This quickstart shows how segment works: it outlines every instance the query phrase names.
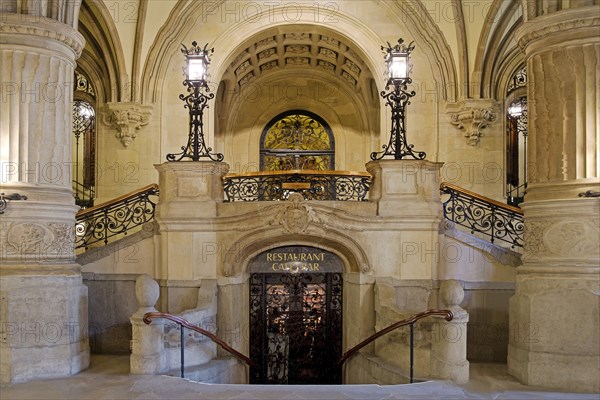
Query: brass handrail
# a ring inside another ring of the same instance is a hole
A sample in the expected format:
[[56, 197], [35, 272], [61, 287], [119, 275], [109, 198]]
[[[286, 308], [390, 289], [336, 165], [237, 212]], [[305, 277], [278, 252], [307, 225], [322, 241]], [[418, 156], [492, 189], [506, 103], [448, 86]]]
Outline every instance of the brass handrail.
[[156, 312], [150, 312], [143, 315], [143, 322], [148, 325], [151, 323], [151, 319], [162, 318], [170, 320], [186, 328], [199, 333], [207, 337], [222, 348], [231, 354], [245, 362], [249, 367], [255, 367], [256, 363], [246, 356], [234, 349], [225, 342], [212, 333], [197, 326], [191, 324], [186, 320], [180, 317], [168, 313]]
[[523, 214], [522, 208], [517, 207], [508, 205], [487, 197], [468, 190], [450, 183], [444, 182], [440, 186], [440, 190], [443, 191], [447, 189], [459, 192], [471, 197], [475, 198], [487, 203], [491, 204], [507, 211], [517, 213], [521, 215]]
[[414, 315], [410, 318], [399, 321], [377, 332], [350, 349], [344, 353], [338, 362], [338, 366], [341, 367], [344, 363], [346, 361], [361, 349], [380, 337], [400, 327], [413, 324], [419, 320], [429, 316], [436, 315], [444, 316], [446, 321], [451, 321], [454, 316], [450, 310], [444, 310], [432, 309]]
[[158, 184], [150, 184], [141, 188], [113, 199], [89, 208], [80, 210], [76, 215], [76, 218], [80, 218], [92, 213], [98, 210], [103, 208], [107, 208], [124, 201], [134, 197], [138, 196], [144, 192], [152, 190], [159, 191], [159, 187]]
[[370, 178], [371, 176], [368, 172], [337, 170], [312, 170], [292, 169], [290, 170], [262, 171], [258, 171], [247, 173], [233, 173], [224, 175], [223, 179], [247, 177], [272, 176], [283, 175], [319, 175], [328, 176], [332, 175], [341, 176], [349, 176], [366, 177]]

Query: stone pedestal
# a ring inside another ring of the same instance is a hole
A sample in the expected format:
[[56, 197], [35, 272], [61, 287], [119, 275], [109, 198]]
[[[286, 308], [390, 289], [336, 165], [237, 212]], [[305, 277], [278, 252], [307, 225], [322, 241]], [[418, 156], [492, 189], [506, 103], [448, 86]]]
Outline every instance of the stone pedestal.
[[516, 295], [510, 299], [510, 330], [508, 356], [508, 371], [524, 383], [567, 391], [585, 391], [596, 392], [600, 390], [600, 336], [599, 332], [600, 298], [600, 254], [599, 247], [600, 205], [597, 198], [578, 198], [579, 193], [599, 190], [600, 165], [597, 150], [600, 137], [596, 121], [600, 119], [598, 104], [600, 41], [599, 6], [585, 6], [539, 16], [529, 15], [529, 20], [517, 32], [519, 43], [526, 53], [528, 73], [529, 135], [528, 159], [533, 165], [523, 208], [525, 223], [525, 243], [524, 264], [517, 269]]
[[439, 163], [422, 160], [380, 160], [366, 163], [367, 170], [372, 176], [372, 183], [369, 193], [369, 201], [378, 203], [378, 215], [383, 216], [411, 217], [424, 216], [441, 216], [441, 205], [439, 191], [439, 174], [443, 163]]
[[443, 282], [440, 288], [441, 308], [450, 310], [453, 314], [454, 318], [450, 321], [441, 320], [436, 323], [433, 329], [432, 339], [431, 360], [431, 376], [436, 378], [445, 379], [450, 379], [458, 384], [466, 384], [469, 380], [469, 363], [466, 358], [467, 352], [467, 324], [469, 320], [469, 314], [458, 305], [464, 300], [464, 291], [459, 282], [455, 280], [449, 280]]
[[169, 162], [154, 166], [159, 171], [159, 185], [161, 189], [161, 194], [156, 213], [156, 218], [163, 228], [167, 228], [179, 222], [204, 220], [216, 216], [216, 204], [223, 202], [224, 195], [222, 178], [229, 171], [229, 166], [224, 162], [201, 161], [199, 162]]
[[[217, 216], [217, 204], [223, 202], [223, 177], [228, 171], [228, 164], [220, 162], [169, 162], [155, 166], [159, 173], [159, 182], [161, 193], [155, 216], [160, 229], [161, 269], [155, 278], [164, 280], [163, 305], [171, 304], [168, 298], [172, 295], [179, 297], [196, 296], [201, 278], [217, 279], [217, 258], [208, 254], [215, 254], [218, 245], [217, 232], [214, 228], [214, 223]], [[169, 306], [168, 312], [181, 312], [185, 307], [173, 309]], [[191, 308], [196, 304], [196, 299], [190, 298], [191, 305], [186, 308]], [[193, 281], [198, 284], [189, 285]]]
[[385, 220], [385, 228], [379, 229], [380, 249], [375, 260], [378, 276], [387, 276], [404, 280], [427, 280], [436, 279], [440, 253], [439, 238], [439, 225], [443, 217], [439, 189], [439, 174], [442, 164], [423, 160], [382, 160], [369, 162], [366, 166], [373, 178], [369, 194], [369, 202], [377, 204], [377, 215]]
[[4, 7], [0, 29], [0, 59], [3, 99], [0, 105], [0, 158], [1, 166], [0, 193], [26, 195], [27, 200], [11, 201], [0, 219], [0, 288], [2, 341], [0, 345], [1, 383], [19, 382], [31, 379], [63, 376], [74, 374], [87, 367], [89, 360], [87, 325], [87, 289], [82, 283], [79, 265], [74, 263], [74, 229], [76, 208], [71, 188], [72, 120], [72, 98], [75, 62], [83, 47], [83, 38], [76, 30], [80, 2], [74, 1], [65, 3], [60, 13], [53, 13], [52, 19], [39, 15], [46, 7], [29, 7], [26, 14], [18, 14], [16, 3]]
[[151, 324], [147, 325], [143, 320], [144, 315], [149, 312], [157, 312], [156, 308], [154, 307], [159, 296], [159, 284], [148, 275], [144, 274], [139, 276], [136, 280], [136, 297], [140, 306], [139, 310], [133, 314], [130, 320], [132, 327], [132, 352], [130, 358], [130, 374], [146, 374], [153, 375], [163, 373], [167, 371], [166, 354], [164, 347], [164, 319], [153, 319]]

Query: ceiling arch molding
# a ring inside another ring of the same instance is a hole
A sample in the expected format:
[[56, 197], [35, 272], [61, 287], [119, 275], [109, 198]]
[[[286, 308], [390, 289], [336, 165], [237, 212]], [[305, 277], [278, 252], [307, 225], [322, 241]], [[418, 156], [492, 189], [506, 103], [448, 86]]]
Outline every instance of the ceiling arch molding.
[[[220, 51], [213, 56], [213, 79], [219, 82], [225, 72], [229, 55], [234, 52], [240, 37], [252, 37], [267, 26], [255, 21], [270, 19], [268, 26], [290, 25], [290, 21], [274, 17], [282, 14], [284, 7], [278, 4], [265, 9], [251, 20], [242, 20], [223, 28], [225, 22], [216, 18], [211, 18], [209, 6], [218, 7], [225, 2], [189, 1], [182, 0], [177, 3], [151, 46], [142, 77], [142, 102], [157, 102], [161, 89], [162, 79], [166, 74], [170, 60], [178, 53], [182, 40], [201, 25], [206, 32], [219, 32], [209, 43]], [[425, 44], [425, 53], [438, 83], [443, 100], [455, 100], [457, 93], [457, 81], [456, 70], [451, 52], [442, 34], [430, 17], [420, 1], [408, 2], [397, 1], [393, 2], [372, 1], [374, 7], [378, 8], [386, 15], [391, 15], [398, 24], [399, 28], [406, 27], [408, 36], [414, 37]], [[380, 47], [384, 41], [372, 28], [348, 13], [341, 11], [336, 13], [336, 24], [329, 24], [315, 20], [314, 16], [319, 10], [315, 4], [302, 4], [296, 3], [301, 17], [295, 24], [303, 23], [330, 29], [346, 37], [355, 44], [360, 43], [365, 56], [363, 60], [375, 78], [378, 88], [385, 86], [384, 69]], [[409, 7], [409, 12], [405, 12], [405, 7]]]
[[497, 73], [494, 75], [495, 83], [492, 88], [493, 92], [492, 92], [496, 99], [500, 101], [506, 97], [508, 88], [515, 73], [525, 65], [524, 57], [520, 50], [514, 47], [504, 58], [497, 68]]
[[[246, 147], [248, 152], [258, 158], [258, 145], [263, 128], [275, 116], [291, 109], [302, 109], [314, 112], [324, 119], [332, 128], [336, 145], [336, 165], [346, 165], [349, 130], [360, 132], [360, 140], [366, 144], [378, 134], [378, 109], [374, 110], [371, 114], [361, 106], [362, 102], [350, 88], [345, 88], [340, 84], [340, 92], [336, 93], [336, 99], [344, 103], [343, 109], [311, 97], [303, 96], [295, 101], [275, 101], [263, 107], [250, 107], [246, 104], [238, 104], [230, 110], [227, 106], [214, 107], [223, 110], [224, 114], [217, 117], [225, 120], [219, 123], [227, 126], [218, 129], [215, 138], [227, 154], [235, 154], [235, 147]], [[259, 86], [268, 80], [268, 84], [272, 86], [295, 83], [289, 79], [298, 76], [297, 71], [283, 70], [271, 74], [256, 81]], [[301, 79], [320, 83], [331, 83], [330, 77], [324, 73], [316, 75], [305, 76]], [[248, 134], [241, 139], [238, 133], [246, 129], [250, 130]], [[364, 158], [368, 157], [368, 153], [360, 155]], [[370, 146], [361, 146], [367, 151]]]
[[408, 1], [402, 0], [396, 0], [387, 2], [380, 2], [381, 5], [389, 10], [390, 15], [393, 15], [400, 26], [405, 25], [409, 28], [409, 33], [413, 38], [417, 38], [416, 42], [425, 45], [423, 52], [429, 61], [434, 76], [437, 80], [438, 88], [442, 100], [449, 102], [456, 102], [459, 91], [458, 88], [458, 78], [455, 61], [450, 48], [443, 34], [423, 4], [421, 0]]
[[[264, 123], [260, 118], [265, 115], [267, 120], [286, 110], [299, 107], [330, 115], [338, 121], [343, 118], [345, 122], [368, 135], [379, 135], [379, 112], [380, 100], [377, 93], [372, 93], [373, 77], [367, 66], [362, 63], [361, 51], [334, 32], [325, 29], [311, 30], [310, 26], [294, 25], [266, 29], [254, 36], [247, 39], [227, 61], [228, 66], [221, 80], [216, 98], [217, 126], [216, 132], [221, 135], [234, 134], [240, 127], [260, 125]], [[249, 106], [254, 102], [261, 102], [261, 111]]]
[[126, 101], [129, 94], [124, 55], [117, 30], [109, 11], [103, 1], [95, 0], [83, 0], [79, 16], [79, 32], [84, 36], [86, 43], [78, 63], [82, 69], [90, 76], [99, 92], [102, 90], [101, 97], [104, 102], [113, 102]]
[[501, 8], [506, 4], [506, 0], [495, 0], [490, 7], [483, 26], [479, 40], [472, 79], [476, 84], [471, 95], [476, 98], [488, 98], [500, 100], [503, 98], [503, 93], [498, 91], [499, 70], [507, 63], [506, 58], [521, 57], [520, 63], [524, 62], [524, 56], [513, 39], [515, 29], [523, 23], [523, 19], [521, 15], [522, 7], [520, 0], [510, 0], [510, 4], [504, 9]]

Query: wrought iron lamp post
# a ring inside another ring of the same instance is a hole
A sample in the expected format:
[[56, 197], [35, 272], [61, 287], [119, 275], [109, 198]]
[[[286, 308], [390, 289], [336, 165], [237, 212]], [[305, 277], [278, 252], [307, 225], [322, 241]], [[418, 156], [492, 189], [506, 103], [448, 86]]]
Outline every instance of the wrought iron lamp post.
[[[405, 114], [406, 106], [410, 104], [410, 98], [416, 95], [415, 91], [408, 91], [407, 87], [412, 81], [409, 76], [410, 70], [410, 54], [415, 47], [412, 41], [407, 47], [401, 37], [394, 47], [388, 41], [388, 48], [382, 47], [386, 54], [385, 59], [387, 67], [388, 79], [385, 89], [380, 94], [386, 101], [386, 105], [390, 105], [392, 114], [391, 119], [391, 134], [388, 144], [382, 146], [383, 151], [371, 153], [371, 160], [379, 160], [386, 156], [392, 156], [397, 160], [410, 157], [421, 160], [427, 156], [425, 152], [413, 150], [414, 145], [408, 143], [406, 139], [405, 118]], [[394, 86], [389, 91], [390, 86]]]
[[191, 158], [192, 161], [198, 161], [202, 158], [207, 158], [213, 161], [222, 161], [224, 157], [222, 153], [212, 153], [212, 148], [207, 147], [203, 131], [203, 111], [208, 106], [207, 102], [215, 96], [211, 93], [207, 83], [208, 69], [210, 62], [210, 54], [214, 52], [213, 48], [207, 49], [208, 43], [202, 48], [198, 46], [196, 41], [192, 41], [192, 47], [188, 49], [183, 43], [181, 51], [185, 56], [186, 60], [186, 65], [184, 70], [186, 78], [183, 83], [187, 86], [188, 95], [181, 94], [179, 98], [185, 102], [185, 108], [189, 108], [189, 134], [186, 146], [181, 147], [182, 152], [175, 154], [167, 154], [166, 161], [181, 161], [185, 158]]

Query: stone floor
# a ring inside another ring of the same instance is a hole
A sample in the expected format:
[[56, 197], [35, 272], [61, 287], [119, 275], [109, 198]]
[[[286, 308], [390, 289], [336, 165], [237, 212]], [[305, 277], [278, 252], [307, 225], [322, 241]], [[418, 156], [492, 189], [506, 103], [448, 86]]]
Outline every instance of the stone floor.
[[558, 400], [575, 399], [600, 399], [600, 394], [582, 394], [551, 392], [522, 385], [506, 373], [506, 365], [484, 364], [472, 364], [470, 381], [467, 385], [458, 386], [446, 381], [433, 381], [408, 385], [385, 386], [369, 385], [319, 386], [207, 385], [165, 376], [129, 376], [128, 356], [94, 356], [89, 369], [73, 377], [38, 381], [20, 384], [0, 386], [0, 400], [27, 399], [70, 399], [74, 400], [95, 399], [156, 399], [249, 400], [257, 399], [264, 400], [286, 399], [295, 400], [340, 400], [344, 399], [363, 400], [394, 399], [507, 399], [515, 400], [552, 399]]

